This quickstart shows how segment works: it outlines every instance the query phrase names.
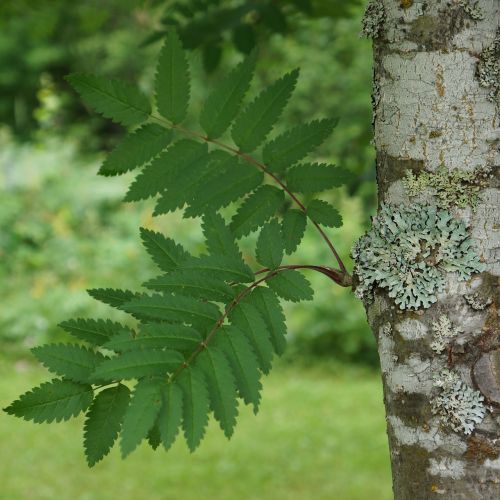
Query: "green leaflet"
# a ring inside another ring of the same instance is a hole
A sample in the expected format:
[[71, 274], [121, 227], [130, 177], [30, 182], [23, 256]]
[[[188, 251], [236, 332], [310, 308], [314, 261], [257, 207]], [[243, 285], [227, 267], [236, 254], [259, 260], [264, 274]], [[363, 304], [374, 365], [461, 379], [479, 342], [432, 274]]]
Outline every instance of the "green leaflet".
[[224, 354], [216, 348], [209, 346], [199, 354], [196, 361], [197, 365], [204, 373], [208, 382], [208, 388], [210, 399], [210, 405], [216, 419], [227, 438], [230, 438], [233, 433], [238, 412], [237, 407], [237, 396], [234, 378], [228, 362]]
[[155, 91], [157, 107], [160, 114], [175, 124], [183, 121], [186, 117], [190, 95], [190, 74], [188, 61], [180, 40], [176, 32], [173, 29], [168, 31], [164, 44], [160, 52], [156, 74], [155, 83]]
[[151, 163], [146, 166], [130, 186], [128, 191], [124, 199], [126, 201], [137, 201], [154, 196], [159, 193], [168, 188], [175, 188], [177, 181], [179, 175], [184, 175], [192, 169], [194, 165], [205, 162], [208, 154], [207, 145], [188, 139], [182, 139], [171, 145], [166, 151], [162, 153]]
[[200, 320], [217, 321], [220, 315], [219, 309], [213, 304], [201, 302], [189, 297], [174, 295], [163, 295], [155, 294], [151, 296], [143, 294], [122, 306], [123, 310], [132, 314], [157, 320], [176, 321], [186, 322]]
[[128, 351], [105, 361], [97, 367], [92, 377], [95, 380], [105, 380], [112, 381], [120, 379], [128, 380], [138, 378], [154, 375], [164, 375], [176, 369], [184, 360], [183, 356], [178, 352], [170, 350], [164, 350], [144, 349], [142, 350]]
[[157, 266], [162, 270], [168, 272], [177, 268], [182, 261], [186, 260], [189, 256], [188, 252], [185, 251], [181, 245], [177, 244], [171, 239], [166, 237], [160, 233], [144, 228], [140, 228], [141, 239], [147, 251]]
[[279, 222], [275, 219], [273, 219], [262, 228], [257, 241], [256, 252], [256, 256], [259, 263], [268, 268], [273, 269], [277, 268], [282, 262], [284, 251], [284, 244], [281, 234]]
[[228, 205], [232, 202], [237, 200], [253, 190], [263, 182], [263, 172], [248, 165], [244, 165], [235, 159], [232, 168], [225, 170], [221, 175], [215, 176], [206, 182], [196, 194], [190, 202], [185, 212], [185, 217], [190, 217], [202, 215], [207, 212], [212, 212]]
[[146, 124], [127, 136], [107, 157], [100, 168], [99, 175], [109, 176], [120, 175], [148, 163], [163, 150], [168, 146], [172, 139], [172, 131], [160, 126], [156, 124]]
[[248, 296], [246, 300], [254, 306], [262, 316], [271, 335], [271, 340], [273, 344], [276, 354], [281, 355], [284, 353], [286, 346], [286, 331], [285, 316], [279, 300], [275, 293], [270, 288], [259, 286], [254, 289]]
[[227, 129], [237, 114], [239, 110], [244, 97], [248, 90], [255, 70], [256, 60], [256, 53], [253, 53], [238, 65], [221, 83], [208, 97], [200, 116], [200, 124], [205, 131], [208, 137], [214, 139], [220, 137]]
[[348, 173], [345, 169], [331, 165], [314, 163], [307, 163], [298, 165], [289, 170], [286, 175], [287, 185], [291, 191], [303, 193], [311, 193], [324, 191], [334, 187], [338, 187], [345, 183], [348, 179]]
[[337, 119], [323, 119], [300, 125], [282, 134], [265, 145], [263, 149], [263, 158], [266, 165], [271, 171], [282, 172], [304, 158], [319, 147], [331, 134], [337, 123]]
[[310, 284], [302, 274], [295, 270], [286, 270], [279, 273], [266, 281], [269, 287], [278, 295], [282, 298], [294, 302], [298, 302], [304, 300], [312, 300], [313, 296], [313, 291]]
[[273, 356], [273, 346], [270, 340], [270, 334], [262, 317], [256, 308], [250, 302], [242, 301], [233, 309], [229, 315], [229, 319], [232, 325], [243, 332], [247, 337], [251, 344], [257, 356], [261, 370], [265, 373], [269, 373]]
[[205, 432], [208, 420], [209, 400], [209, 396], [203, 374], [196, 366], [191, 365], [190, 367], [183, 370], [177, 380], [183, 392], [183, 418], [182, 425], [186, 441], [191, 452], [197, 448]]
[[149, 444], [153, 450], [157, 449], [161, 443], [161, 437], [158, 425], [158, 422], [155, 422], [155, 423], [148, 433], [147, 439]]
[[39, 361], [51, 372], [70, 380], [77, 382], [88, 383], [90, 376], [98, 365], [106, 359], [102, 354], [82, 346], [69, 344], [47, 344], [32, 349], [32, 352]]
[[101, 346], [104, 344], [113, 336], [123, 332], [132, 332], [127, 328], [119, 323], [118, 323], [100, 319], [96, 320], [90, 319], [73, 319], [62, 322], [59, 326], [74, 337], [76, 338], [97, 346]]
[[209, 212], [204, 215], [203, 220], [203, 231], [207, 248], [209, 254], [216, 255], [221, 255], [231, 257], [242, 261], [242, 256], [234, 237], [221, 215], [215, 212]]
[[133, 291], [113, 289], [108, 288], [106, 289], [91, 289], [87, 290], [88, 294], [95, 299], [100, 301], [113, 307], [118, 308], [125, 303], [128, 302], [139, 295]]
[[199, 257], [192, 257], [183, 263], [180, 270], [185, 271], [195, 272], [203, 276], [217, 276], [218, 280], [223, 280], [231, 282], [252, 282], [254, 278], [253, 272], [242, 260], [227, 256], [215, 255], [202, 255]]
[[157, 379], [142, 379], [136, 385], [129, 405], [124, 415], [122, 429], [120, 446], [123, 459], [133, 451], [148, 434], [154, 424], [162, 404], [161, 389], [161, 385], [165, 385], [165, 381]]
[[186, 350], [194, 350], [202, 339], [201, 335], [195, 330], [189, 326], [177, 324], [159, 323], [154, 323], [150, 324], [143, 324], [140, 328], [140, 334], [137, 336], [132, 336], [128, 333], [119, 334], [112, 338], [102, 347], [118, 352], [130, 351], [142, 349], [164, 349], [164, 348], [181, 351]]
[[4, 410], [8, 414], [23, 418], [37, 423], [67, 420], [72, 417], [76, 416], [81, 412], [86, 410], [92, 402], [93, 396], [93, 391], [91, 386], [87, 384], [83, 384], [63, 379], [55, 379], [46, 382], [24, 394]]
[[72, 74], [65, 78], [80, 95], [86, 104], [87, 104], [105, 117], [125, 126], [134, 125], [143, 122], [148, 119], [151, 112], [151, 107], [146, 96], [135, 87], [123, 81], [109, 79], [92, 75], [78, 74]]
[[284, 200], [284, 194], [282, 190], [270, 185], [264, 185], [259, 188], [244, 201], [233, 218], [230, 227], [234, 235], [239, 238], [248, 234], [259, 227], [275, 214], [283, 204]]
[[305, 232], [307, 221], [307, 217], [303, 211], [295, 209], [290, 209], [284, 214], [281, 229], [285, 252], [289, 255], [295, 252], [303, 237]]
[[162, 404], [158, 418], [158, 426], [163, 446], [167, 450], [171, 447], [175, 440], [180, 426], [182, 422], [183, 414], [183, 393], [178, 384], [172, 382], [163, 387], [162, 392]]
[[240, 114], [237, 118], [233, 126], [231, 133], [234, 141], [242, 152], [252, 152], [263, 142], [272, 129], [279, 118], [289, 99], [295, 87], [299, 72], [297, 69], [279, 79], [260, 93]]
[[312, 200], [309, 204], [307, 208], [307, 214], [311, 220], [319, 224], [324, 225], [328, 227], [342, 227], [342, 218], [338, 211], [328, 203], [322, 200]]
[[129, 388], [119, 383], [118, 385], [102, 390], [95, 398], [87, 413], [84, 428], [84, 443], [85, 453], [88, 464], [90, 468], [108, 454], [117, 438], [120, 431], [124, 415], [129, 403], [130, 393]]
[[213, 342], [215, 346], [223, 351], [226, 355], [235, 378], [238, 393], [246, 404], [252, 404], [254, 408], [254, 413], [257, 413], [260, 401], [260, 392], [262, 388], [260, 377], [259, 364], [255, 353], [245, 335], [242, 331], [231, 325], [221, 328], [216, 334]]
[[182, 270], [169, 273], [150, 280], [143, 284], [146, 288], [167, 293], [176, 293], [196, 298], [225, 303], [230, 301], [234, 298], [235, 294], [234, 290], [222, 280], [220, 276], [216, 277], [193, 270]]

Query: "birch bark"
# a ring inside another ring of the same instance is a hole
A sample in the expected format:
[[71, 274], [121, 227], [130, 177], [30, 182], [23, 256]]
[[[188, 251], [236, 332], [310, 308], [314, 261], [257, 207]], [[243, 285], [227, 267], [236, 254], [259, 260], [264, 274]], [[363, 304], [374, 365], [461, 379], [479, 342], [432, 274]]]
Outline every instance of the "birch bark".
[[[455, 273], [447, 273], [445, 288], [429, 308], [412, 311], [400, 309], [382, 288], [376, 289], [373, 300], [366, 302], [367, 316], [377, 338], [383, 378], [388, 431], [392, 463], [394, 495], [397, 500], [440, 499], [500, 499], [500, 397], [500, 365], [498, 307], [498, 288], [500, 271], [499, 160], [500, 133], [498, 99], [498, 71], [495, 78], [495, 59], [499, 54], [492, 49], [500, 26], [500, 2], [496, 0], [462, 1], [378, 0], [371, 2], [364, 19], [364, 33], [373, 36], [374, 56], [374, 137], [379, 198], [380, 203], [400, 205], [414, 202], [405, 188], [404, 177], [410, 169], [417, 177], [423, 172], [435, 173], [443, 166], [450, 172], [490, 167], [492, 174], [480, 189], [477, 207], [450, 207], [450, 213], [468, 224], [476, 251], [487, 269], [465, 281], [459, 281]], [[461, 388], [477, 396], [482, 394], [485, 415], [470, 434], [454, 426], [452, 415], [440, 410], [439, 402], [444, 390], [435, 383], [443, 369], [447, 369], [460, 383]], [[433, 342], [439, 341], [439, 321], [450, 321], [452, 331], [440, 353]], [[435, 191], [426, 188], [416, 200], [426, 204], [436, 203]], [[489, 55], [493, 66], [485, 78], [484, 58]]]

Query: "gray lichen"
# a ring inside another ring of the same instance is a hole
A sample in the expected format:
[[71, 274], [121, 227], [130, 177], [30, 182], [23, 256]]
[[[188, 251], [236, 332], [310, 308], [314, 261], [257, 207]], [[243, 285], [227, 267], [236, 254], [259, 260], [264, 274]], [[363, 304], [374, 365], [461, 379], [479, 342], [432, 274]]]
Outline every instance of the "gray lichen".
[[470, 18], [474, 20], [480, 20], [484, 19], [484, 15], [481, 9], [478, 5], [478, 1], [466, 0], [459, 0], [459, 4]]
[[404, 180], [404, 184], [410, 197], [417, 196], [427, 189], [430, 189], [430, 193], [435, 196], [437, 205], [441, 208], [449, 209], [453, 206], [464, 208], [469, 205], [475, 211], [479, 199], [478, 197], [480, 190], [487, 186], [488, 182], [492, 175], [490, 167], [479, 168], [469, 171], [456, 170], [450, 171], [444, 167], [440, 167], [436, 172], [420, 172], [417, 177], [412, 171], [408, 171]]
[[477, 66], [477, 77], [481, 86], [491, 90], [488, 96], [489, 100], [498, 104], [500, 100], [500, 30], [498, 30], [495, 38], [492, 44], [484, 49], [479, 56], [479, 60]]
[[457, 372], [443, 369], [435, 379], [434, 386], [440, 389], [439, 394], [433, 398], [432, 403], [433, 413], [441, 416], [442, 423], [446, 426], [450, 426], [455, 432], [463, 433], [467, 435], [471, 434], [477, 424], [482, 422], [486, 413], [486, 407], [483, 402], [484, 398], [479, 391], [474, 390], [465, 383]]
[[492, 303], [492, 299], [488, 298], [484, 300], [480, 297], [478, 293], [474, 293], [470, 294], [466, 294], [464, 297], [467, 303], [475, 310], [483, 310]]
[[482, 272], [485, 267], [472, 247], [472, 242], [465, 223], [453, 218], [449, 212], [430, 205], [412, 204], [408, 206], [399, 206], [383, 205], [379, 213], [372, 221], [372, 229], [357, 242], [352, 251], [352, 255], [356, 262], [355, 272], [358, 282], [355, 292], [358, 297], [364, 299], [372, 298], [374, 289], [378, 287], [388, 290], [388, 294], [401, 309], [417, 309], [421, 307], [427, 308], [437, 300], [437, 293], [444, 289], [446, 272], [457, 272], [459, 280], [466, 280], [475, 272]]
[[450, 344], [451, 340], [460, 335], [464, 331], [459, 327], [455, 327], [447, 316], [441, 315], [437, 321], [433, 322], [433, 329], [434, 339], [432, 343], [431, 342], [431, 347], [435, 352], [439, 354], [446, 350]]
[[384, 19], [385, 21], [385, 11], [383, 3], [379, 0], [370, 0], [366, 8], [362, 21], [362, 28], [360, 36], [376, 39], [380, 34], [382, 30]]

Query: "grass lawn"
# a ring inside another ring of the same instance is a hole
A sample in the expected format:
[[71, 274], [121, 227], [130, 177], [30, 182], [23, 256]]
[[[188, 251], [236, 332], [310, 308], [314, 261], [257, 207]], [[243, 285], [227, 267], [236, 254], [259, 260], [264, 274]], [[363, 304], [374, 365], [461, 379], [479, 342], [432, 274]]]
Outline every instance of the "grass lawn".
[[[344, 375], [333, 374], [321, 369], [314, 370], [279, 368], [265, 380], [263, 404], [256, 418], [247, 407], [241, 408], [239, 422], [232, 440], [228, 442], [212, 421], [206, 438], [197, 452], [190, 454], [182, 439], [178, 439], [171, 452], [152, 451], [145, 443], [125, 461], [121, 460], [116, 446], [110, 455], [92, 469], [86, 467], [82, 447], [82, 417], [60, 424], [34, 424], [0, 413], [0, 499], [71, 500], [262, 500], [359, 499], [382, 500], [391, 498], [390, 470], [380, 381], [378, 375], [348, 369]], [[4, 407], [21, 393], [49, 377], [42, 369], [23, 362], [0, 360], [0, 406]]]

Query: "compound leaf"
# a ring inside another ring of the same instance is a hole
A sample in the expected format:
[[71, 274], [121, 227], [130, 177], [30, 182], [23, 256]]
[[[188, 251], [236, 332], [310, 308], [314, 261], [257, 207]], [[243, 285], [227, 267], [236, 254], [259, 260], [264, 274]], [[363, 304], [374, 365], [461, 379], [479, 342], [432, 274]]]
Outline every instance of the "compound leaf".
[[161, 387], [165, 382], [158, 379], [142, 379], [136, 385], [130, 402], [124, 416], [123, 421], [120, 444], [122, 456], [124, 458], [133, 451], [148, 434], [155, 422], [162, 404]]
[[322, 120], [315, 120], [309, 123], [300, 125], [290, 130], [285, 132], [266, 144], [263, 149], [263, 159], [269, 169], [276, 172], [282, 172], [307, 156], [322, 144], [331, 134], [337, 123], [337, 119], [324, 119]]
[[79, 74], [72, 74], [67, 77], [67, 80], [80, 95], [85, 103], [107, 118], [126, 126], [138, 124], [147, 120], [151, 112], [151, 106], [146, 96], [135, 87], [123, 81], [104, 78], [93, 75]]
[[105, 361], [97, 367], [92, 378], [96, 380], [107, 380], [111, 381], [119, 379], [125, 379], [125, 380], [155, 375], [164, 375], [178, 367], [184, 360], [183, 356], [178, 352], [170, 350], [164, 350], [144, 349], [125, 352], [111, 359]]
[[85, 383], [89, 382], [89, 378], [97, 366], [106, 359], [102, 354], [82, 346], [69, 344], [49, 344], [33, 348], [32, 351], [36, 358], [51, 372], [70, 380]]
[[6, 413], [29, 420], [37, 423], [67, 420], [72, 417], [77, 416], [80, 412], [84, 411], [91, 405], [93, 397], [93, 391], [91, 385], [87, 384], [83, 384], [63, 379], [54, 379], [41, 385], [27, 392], [5, 409]]
[[190, 75], [189, 66], [186, 55], [178, 35], [175, 30], [171, 29], [167, 33], [164, 44], [161, 50], [159, 57], [155, 81], [155, 91], [157, 107], [160, 114], [175, 124], [183, 121], [186, 117], [190, 95]]
[[342, 218], [338, 211], [327, 202], [322, 200], [312, 200], [309, 204], [307, 208], [307, 214], [311, 220], [319, 224], [329, 227], [342, 227]]
[[85, 453], [88, 464], [90, 468], [108, 454], [117, 438], [120, 431], [124, 415], [129, 403], [130, 396], [130, 392], [128, 388], [121, 384], [116, 385], [116, 386], [102, 390], [95, 398], [86, 415], [86, 419], [84, 425], [84, 443]]
[[285, 251], [289, 256], [291, 254], [296, 250], [304, 235], [307, 223], [307, 217], [303, 211], [295, 209], [291, 209], [286, 211], [283, 217], [281, 228], [282, 235]]
[[256, 252], [256, 256], [259, 263], [268, 268], [273, 269], [277, 268], [282, 262], [284, 251], [284, 245], [280, 230], [280, 226], [277, 220], [273, 219], [262, 228], [257, 241]]
[[248, 234], [262, 225], [277, 212], [284, 202], [284, 194], [282, 190], [270, 185], [264, 185], [259, 188], [246, 199], [235, 214], [231, 222], [230, 227], [234, 235], [239, 238]]
[[242, 112], [237, 118], [232, 129], [232, 135], [233, 139], [242, 152], [253, 152], [265, 139], [272, 129], [279, 118], [289, 99], [295, 87], [299, 72], [298, 70], [294, 70], [276, 81], [260, 93]]
[[208, 97], [200, 116], [200, 124], [205, 131], [208, 137], [214, 139], [219, 137], [225, 132], [232, 122], [240, 109], [241, 104], [244, 97], [249, 88], [255, 70], [256, 58], [256, 53], [252, 53], [234, 69]]
[[298, 302], [304, 300], [312, 300], [313, 296], [313, 291], [307, 279], [299, 272], [295, 270], [288, 270], [280, 272], [266, 281], [268, 286], [278, 295], [282, 298], [294, 302]]
[[127, 136], [107, 157], [100, 168], [99, 175], [108, 176], [120, 175], [136, 168], [140, 167], [149, 162], [168, 146], [172, 139], [172, 131], [160, 126], [156, 124], [146, 124]]

